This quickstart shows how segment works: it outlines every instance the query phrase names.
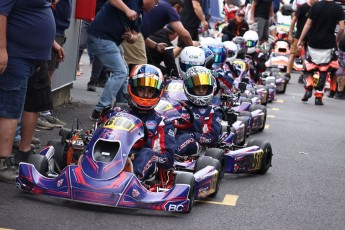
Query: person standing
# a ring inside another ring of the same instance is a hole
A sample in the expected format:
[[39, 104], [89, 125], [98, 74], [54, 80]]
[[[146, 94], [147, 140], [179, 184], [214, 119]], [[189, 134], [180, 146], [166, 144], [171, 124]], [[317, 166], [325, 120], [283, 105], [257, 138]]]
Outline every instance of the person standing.
[[[308, 35], [308, 53], [315, 64], [324, 63], [328, 63], [333, 58], [332, 54], [337, 47], [344, 33], [344, 13], [341, 6], [336, 3], [332, 0], [326, 0], [324, 1], [316, 2], [311, 8], [308, 14], [308, 18], [297, 45], [300, 50], [303, 44], [304, 38]], [[319, 82], [315, 88], [315, 105], [323, 105], [323, 91], [326, 80], [327, 72], [320, 72]], [[307, 101], [312, 95], [312, 87], [307, 85], [304, 97], [303, 95], [302, 101]], [[337, 38], [335, 36], [335, 29], [338, 24], [339, 28]], [[309, 76], [314, 73], [308, 72]]]
[[236, 15], [235, 19], [230, 20], [228, 25], [223, 28], [222, 31], [223, 36], [222, 37], [222, 42], [227, 41], [231, 41], [234, 37], [239, 36], [243, 36], [245, 32], [249, 30], [249, 26], [245, 19], [245, 11], [243, 10], [238, 10], [236, 14]]
[[110, 73], [109, 78], [105, 86], [99, 101], [96, 106], [90, 117], [93, 120], [97, 120], [99, 117], [102, 110], [106, 107], [111, 106], [125, 81], [128, 75], [127, 67], [123, 57], [123, 50], [121, 46], [122, 41], [125, 40], [130, 43], [135, 43], [138, 37], [140, 22], [137, 17], [141, 17], [142, 11], [149, 11], [157, 4], [158, 0], [148, 0], [138, 1], [134, 0], [124, 1], [110, 0], [103, 5], [90, 25], [88, 32], [88, 44], [89, 48]]
[[11, 152], [17, 123], [22, 111], [24, 104], [28, 80], [42, 60], [49, 60], [51, 57], [51, 50], [53, 45], [55, 33], [55, 23], [53, 14], [51, 8], [51, 1], [47, 0], [31, 0], [33, 1], [19, 0], [15, 1], [11, 0], [0, 0], [0, 93], [2, 100], [0, 100], [0, 181], [5, 182], [14, 183], [18, 172], [14, 165], [14, 161], [11, 156]]

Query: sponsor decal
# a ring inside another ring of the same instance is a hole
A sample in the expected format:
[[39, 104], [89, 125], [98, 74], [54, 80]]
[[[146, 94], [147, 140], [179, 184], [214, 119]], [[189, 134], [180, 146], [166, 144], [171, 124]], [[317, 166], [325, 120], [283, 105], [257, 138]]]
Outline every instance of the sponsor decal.
[[140, 192], [138, 190], [134, 189], [132, 191], [132, 195], [135, 199], [136, 198], [140, 195]]
[[58, 179], [57, 186], [57, 187], [61, 187], [62, 183], [63, 183], [64, 179], [60, 179], [59, 181]]
[[157, 126], [157, 122], [154, 120], [148, 120], [148, 122], [147, 120], [145, 124], [147, 128], [148, 129], [152, 130], [155, 129]]
[[169, 129], [168, 134], [169, 135], [175, 137], [175, 134], [173, 130], [171, 129]]

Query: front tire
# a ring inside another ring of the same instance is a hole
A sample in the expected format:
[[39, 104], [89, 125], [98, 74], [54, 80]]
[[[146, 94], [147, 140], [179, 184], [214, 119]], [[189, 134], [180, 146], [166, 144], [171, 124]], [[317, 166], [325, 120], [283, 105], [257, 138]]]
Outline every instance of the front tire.
[[256, 172], [259, 174], [265, 174], [272, 165], [271, 166], [272, 160], [272, 156], [273, 156], [271, 144], [267, 141], [260, 140], [256, 139], [253, 139], [248, 142], [247, 147], [254, 146], [259, 146], [264, 152], [264, 153], [261, 160], [261, 166], [259, 170]]
[[209, 195], [209, 197], [215, 197], [217, 194], [219, 190], [221, 177], [221, 164], [219, 161], [219, 160], [211, 158], [212, 157], [202, 157], [197, 160], [195, 168], [195, 172], [197, 172], [202, 169], [208, 166], [212, 166], [218, 171], [218, 175], [217, 179], [215, 192]]
[[188, 197], [190, 201], [189, 204], [187, 213], [189, 213], [191, 211], [194, 204], [195, 192], [195, 179], [192, 173], [184, 172], [179, 172], [175, 177], [175, 184], [186, 184], [190, 186], [190, 191]]

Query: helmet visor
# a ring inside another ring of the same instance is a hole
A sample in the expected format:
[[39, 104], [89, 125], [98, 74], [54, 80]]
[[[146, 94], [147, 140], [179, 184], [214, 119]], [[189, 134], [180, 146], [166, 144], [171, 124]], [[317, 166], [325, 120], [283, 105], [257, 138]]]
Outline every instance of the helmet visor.
[[247, 47], [252, 48], [250, 47], [255, 47], [256, 46], [258, 41], [248, 40], [247, 43]]
[[188, 64], [182, 63], [180, 61], [180, 68], [183, 72], [187, 72], [188, 69], [196, 65], [192, 64]]
[[213, 82], [212, 75], [207, 73], [200, 73], [198, 74], [193, 76], [185, 80], [185, 85], [186, 83], [187, 88], [193, 88], [197, 86], [207, 85], [208, 86], [213, 86]]
[[154, 88], [158, 90], [161, 90], [162, 86], [162, 82], [157, 75], [144, 73], [145, 74], [139, 74], [133, 77], [133, 87], [150, 87]]
[[236, 51], [229, 50], [228, 49], [227, 54], [228, 59], [230, 57], [234, 57], [236, 53], [234, 52]]

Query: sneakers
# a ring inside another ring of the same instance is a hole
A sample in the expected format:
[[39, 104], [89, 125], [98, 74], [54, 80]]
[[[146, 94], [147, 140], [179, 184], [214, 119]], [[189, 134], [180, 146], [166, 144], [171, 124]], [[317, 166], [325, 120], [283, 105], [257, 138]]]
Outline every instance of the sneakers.
[[345, 100], [345, 95], [344, 91], [340, 92], [337, 92], [334, 97], [334, 99]]
[[298, 79], [298, 83], [300, 84], [304, 84], [304, 81], [303, 78], [304, 80], [304, 76], [305, 75], [301, 74]]
[[30, 155], [35, 154], [37, 153], [33, 150], [29, 150], [28, 152], [24, 152], [19, 150], [14, 154], [14, 163], [17, 167], [18, 166], [20, 162], [27, 162]]
[[58, 119], [57, 117], [51, 114], [49, 115], [40, 115], [40, 117], [42, 117], [49, 123], [55, 127], [60, 128], [61, 128], [67, 125], [67, 124]]
[[285, 80], [286, 78], [287, 83], [291, 80], [291, 76], [290, 73], [286, 73], [285, 76]]
[[0, 181], [8, 183], [14, 183], [16, 182], [16, 178], [18, 175], [18, 170], [15, 166], [14, 158], [12, 157], [1, 157], [0, 160]]
[[92, 113], [92, 115], [90, 117], [91, 120], [98, 120], [98, 119], [100, 116], [101, 112], [99, 112], [96, 110], [95, 109]]
[[46, 130], [50, 130], [54, 128], [55, 126], [47, 121], [44, 117], [40, 116], [39, 116], [36, 127], [37, 128]]
[[315, 100], [315, 105], [324, 105], [322, 101], [322, 98], [318, 97], [316, 97]]
[[312, 91], [306, 90], [305, 94], [301, 100], [301, 101], [305, 102], [309, 100], [308, 99], [312, 97]]
[[327, 97], [331, 98], [335, 98], [334, 97], [336, 93], [336, 92], [332, 90], [331, 89], [327, 95]]
[[91, 91], [96, 92], [96, 84], [95, 84], [91, 82], [90, 81], [87, 85], [87, 91]]

